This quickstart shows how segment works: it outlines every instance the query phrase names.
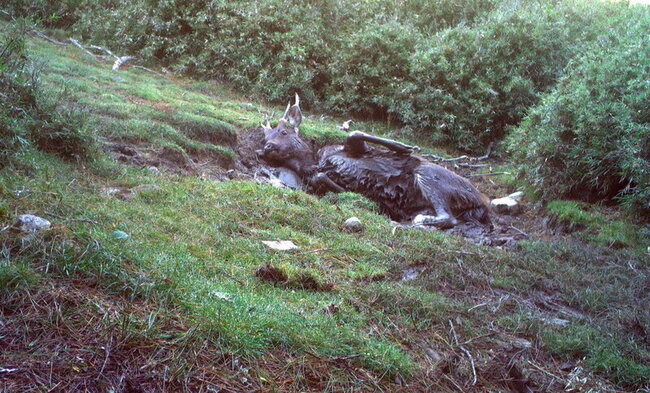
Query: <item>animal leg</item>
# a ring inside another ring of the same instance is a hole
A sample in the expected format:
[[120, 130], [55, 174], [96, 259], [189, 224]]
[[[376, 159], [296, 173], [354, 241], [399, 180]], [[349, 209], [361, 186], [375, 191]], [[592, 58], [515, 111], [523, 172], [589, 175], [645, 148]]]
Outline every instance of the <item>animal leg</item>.
[[407, 145], [393, 140], [373, 136], [360, 131], [351, 131], [345, 141], [345, 149], [350, 152], [356, 154], [361, 154], [366, 152], [367, 150], [366, 142], [377, 144], [399, 153], [408, 154], [420, 150], [419, 147]]
[[448, 229], [458, 224], [458, 220], [453, 215], [450, 211], [447, 200], [440, 190], [439, 178], [433, 174], [429, 173], [418, 173], [416, 169], [416, 183], [421, 192], [423, 197], [429, 202], [436, 215], [430, 215], [420, 214], [415, 217], [413, 221], [413, 225], [432, 225], [442, 229]]
[[314, 189], [324, 192], [330, 191], [333, 192], [345, 192], [346, 190], [342, 187], [337, 184], [333, 181], [324, 173], [318, 173], [311, 179], [311, 184]]
[[452, 217], [448, 215], [440, 215], [436, 216], [419, 214], [412, 221], [414, 225], [419, 226], [434, 226], [440, 229], [449, 229], [457, 225], [458, 221]]

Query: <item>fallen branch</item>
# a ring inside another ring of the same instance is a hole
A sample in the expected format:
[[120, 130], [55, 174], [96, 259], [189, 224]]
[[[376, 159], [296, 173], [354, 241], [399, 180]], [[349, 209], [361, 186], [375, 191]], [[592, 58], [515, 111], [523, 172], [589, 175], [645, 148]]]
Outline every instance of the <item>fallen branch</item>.
[[477, 382], [477, 374], [476, 372], [474, 360], [471, 354], [467, 349], [462, 346], [458, 346], [466, 355], [469, 359], [471, 366], [473, 377], [471, 385], [475, 385]]
[[487, 148], [486, 153], [482, 156], [476, 157], [472, 157], [464, 155], [456, 157], [450, 158], [446, 158], [432, 154], [426, 154], [422, 155], [426, 158], [430, 158], [434, 161], [445, 162], [450, 162], [463, 160], [474, 161], [479, 161], [487, 159], [491, 154], [493, 146], [493, 142], [490, 142]]
[[3, 10], [0, 10], [0, 15], [2, 15], [6, 21], [11, 21], [15, 20], [13, 16], [8, 12]]
[[493, 172], [489, 173], [485, 173], [471, 174], [467, 175], [467, 177], [489, 176], [504, 175], [509, 175], [512, 173], [508, 172]]
[[115, 71], [119, 70], [120, 67], [127, 62], [135, 59], [135, 57], [129, 56], [121, 56], [123, 57], [118, 57], [114, 63], [112, 69]]
[[510, 229], [511, 228], [514, 230], [527, 238], [529, 238], [529, 235], [525, 232], [512, 225], [510, 225]]
[[68, 45], [68, 43], [62, 42], [61, 42], [46, 35], [41, 32], [36, 30], [32, 30], [31, 32], [39, 37], [57, 45], [63, 46]]
[[470, 362], [471, 367], [473, 376], [471, 386], [475, 385], [477, 382], [477, 375], [474, 360], [471, 354], [464, 346], [460, 344], [452, 321], [451, 319], [448, 321], [451, 329], [451, 332], [457, 347], [467, 356]]
[[112, 52], [106, 48], [94, 45], [89, 45], [88, 48], [90, 48], [102, 51], [108, 54], [108, 55], [117, 59], [119, 59], [119, 56], [117, 56]]
[[[51, 43], [62, 46], [66, 46], [72, 44], [96, 60], [100, 59], [107, 61], [111, 59], [111, 57], [115, 59], [112, 68], [115, 71], [119, 70], [125, 63], [137, 59], [133, 56], [118, 56], [108, 49], [104, 47], [93, 45], [84, 46], [77, 40], [73, 38], [70, 38], [64, 41], [58, 41], [37, 30], [31, 30], [31, 33]], [[134, 65], [130, 67], [140, 69], [162, 77], [164, 75], [146, 67]], [[106, 55], [96, 54], [89, 50], [89, 48], [106, 53]]]
[[159, 76], [163, 76], [162, 74], [157, 72], [153, 70], [142, 66], [136, 65], [135, 66], [131, 66], [131, 68], [135, 68], [143, 70], [154, 74]]
[[489, 165], [487, 164], [472, 164], [464, 163], [460, 163], [456, 165], [460, 167], [471, 168], [479, 168], [486, 167]]
[[101, 55], [97, 55], [93, 53], [80, 44], [77, 40], [73, 38], [69, 38], [68, 41], [69, 41], [74, 45], [80, 49], [85, 53], [90, 56], [94, 58], [95, 60], [100, 59], [106, 60], [109, 57]]

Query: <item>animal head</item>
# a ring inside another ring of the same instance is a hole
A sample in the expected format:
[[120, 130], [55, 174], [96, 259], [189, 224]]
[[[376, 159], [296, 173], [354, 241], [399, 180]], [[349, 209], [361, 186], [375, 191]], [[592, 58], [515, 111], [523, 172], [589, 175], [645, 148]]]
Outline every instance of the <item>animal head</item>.
[[299, 97], [296, 93], [295, 100], [295, 104], [289, 103], [283, 115], [279, 120], [275, 127], [272, 128], [268, 120], [261, 125], [264, 132], [264, 145], [263, 150], [257, 150], [258, 155], [267, 160], [282, 164], [290, 160], [301, 160], [306, 159], [312, 155], [312, 150], [310, 146], [299, 137], [299, 129], [302, 119], [302, 114], [299, 105]]

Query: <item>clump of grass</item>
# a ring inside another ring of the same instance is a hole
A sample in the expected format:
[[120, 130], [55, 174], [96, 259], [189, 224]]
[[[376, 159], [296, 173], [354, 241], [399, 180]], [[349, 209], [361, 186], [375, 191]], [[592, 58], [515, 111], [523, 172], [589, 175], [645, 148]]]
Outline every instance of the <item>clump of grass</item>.
[[77, 110], [58, 107], [55, 102], [60, 98], [42, 88], [40, 80], [40, 71], [28, 55], [25, 45], [25, 37], [30, 27], [27, 22], [22, 21], [0, 31], [0, 90], [4, 91], [0, 97], [0, 146], [3, 150], [0, 154], [0, 165], [6, 165], [11, 160], [11, 153], [30, 143], [44, 151], [54, 153], [66, 159], [84, 159], [89, 157], [93, 151], [94, 139], [85, 131], [84, 115]]
[[605, 373], [613, 378], [615, 382], [630, 387], [639, 386], [645, 382], [650, 374], [650, 352], [631, 341], [625, 341], [615, 335], [609, 335], [591, 326], [581, 324], [554, 330], [546, 330], [544, 334], [545, 345], [552, 351], [563, 356], [574, 359], [584, 357], [587, 365], [598, 372]]
[[593, 206], [583, 202], [560, 200], [556, 200], [548, 203], [546, 207], [548, 212], [558, 221], [568, 227], [570, 231], [581, 231], [581, 238], [589, 242], [600, 245], [614, 248], [631, 247], [641, 247], [641, 239], [638, 227], [626, 221], [613, 219], [598, 211]]

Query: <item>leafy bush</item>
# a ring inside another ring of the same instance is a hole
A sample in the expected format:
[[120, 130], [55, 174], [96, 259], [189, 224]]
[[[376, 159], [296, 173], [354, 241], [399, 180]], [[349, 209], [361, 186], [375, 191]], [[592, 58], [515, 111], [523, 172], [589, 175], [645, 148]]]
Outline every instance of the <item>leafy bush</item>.
[[650, 214], [650, 106], [650, 38], [647, 34], [650, 28], [650, 13], [645, 12], [641, 18], [637, 18], [620, 30], [612, 30], [598, 40], [590, 50], [571, 63], [565, 75], [554, 90], [545, 96], [540, 104], [532, 109], [520, 127], [514, 130], [508, 142], [515, 159], [521, 162], [520, 175], [535, 184], [544, 198], [568, 197], [589, 201], [614, 198], [646, 215]]
[[88, 41], [105, 44], [144, 58], [155, 59], [181, 72], [227, 81], [238, 89], [268, 100], [284, 103], [297, 91], [306, 105], [315, 105], [330, 111], [390, 120], [418, 133], [465, 150], [476, 150], [504, 136], [508, 127], [518, 124], [527, 111], [558, 79], [571, 58], [582, 51], [601, 34], [637, 14], [621, 2], [595, 2], [584, 0], [538, 0], [526, 2], [515, 0], [400, 0], [365, 0], [359, 1], [321, 0], [314, 2], [271, 0], [248, 1], [202, 0], [188, 3], [180, 0], [59, 0], [52, 2], [62, 8], [77, 1], [83, 1], [70, 17], [75, 31]]
[[52, 152], [66, 159], [87, 157], [92, 150], [93, 140], [83, 129], [84, 123], [82, 115], [77, 111], [55, 107], [55, 103], [39, 87], [38, 72], [33, 63], [29, 61], [24, 44], [25, 35], [30, 26], [20, 20], [14, 27], [0, 35], [0, 93], [0, 154], [0, 167], [8, 165], [13, 153], [25, 145], [34, 144], [43, 151]]
[[76, 22], [75, 10], [81, 5], [84, 0], [59, 0], [55, 1], [49, 0], [3, 0], [4, 7], [11, 16], [17, 18], [28, 18], [42, 22], [45, 26], [61, 28], [69, 27]]
[[199, 1], [188, 4], [179, 0], [152, 1], [134, 0], [123, 3], [112, 0], [101, 0], [80, 8], [75, 28], [89, 40], [110, 42], [145, 57], [155, 58], [181, 71], [229, 81], [237, 88], [273, 101], [283, 102], [295, 92], [300, 93], [305, 104], [315, 104], [332, 111], [393, 120], [436, 139], [467, 150], [474, 149], [503, 137], [507, 126], [519, 123], [528, 107], [538, 102], [539, 95], [555, 82], [571, 57], [613, 24], [632, 15], [623, 4], [589, 2], [582, 0], [540, 0], [523, 3], [511, 0], [452, 1], [448, 0], [426, 1], [422, 0], [345, 2], [332, 0], [313, 2], [263, 0], [254, 2], [232, 1]]
[[418, 41], [410, 61], [411, 75], [397, 91], [399, 95], [393, 97], [395, 106], [388, 106], [403, 122], [428, 131], [437, 140], [467, 150], [472, 150], [503, 137], [508, 126], [519, 123], [528, 107], [536, 103], [540, 94], [554, 84], [571, 57], [599, 35], [609, 25], [626, 13], [616, 5], [588, 3], [578, 1], [556, 2], [539, 1], [523, 5], [507, 1], [474, 26], [460, 25], [440, 32], [430, 39]]

